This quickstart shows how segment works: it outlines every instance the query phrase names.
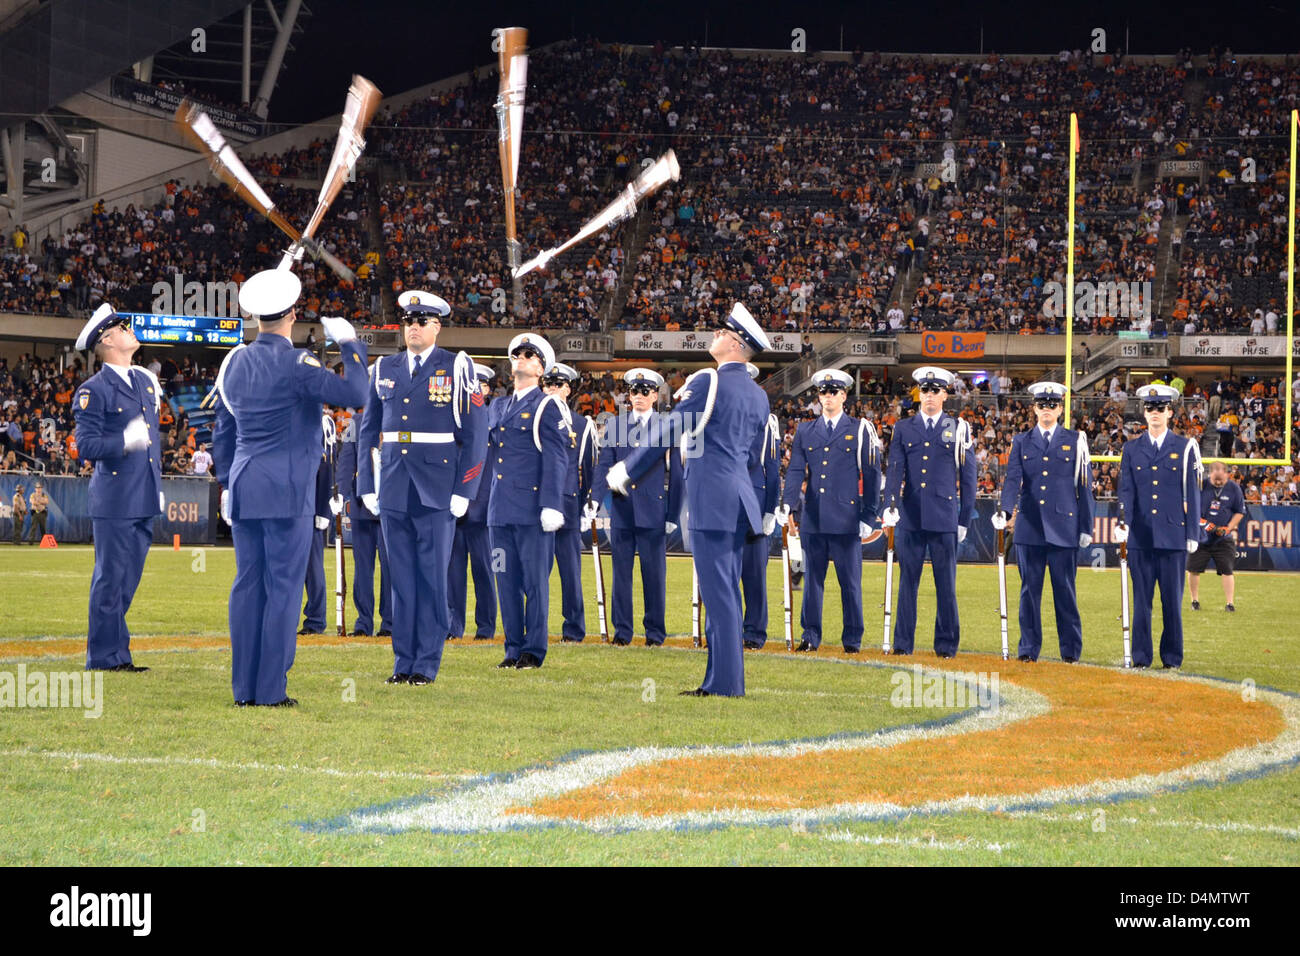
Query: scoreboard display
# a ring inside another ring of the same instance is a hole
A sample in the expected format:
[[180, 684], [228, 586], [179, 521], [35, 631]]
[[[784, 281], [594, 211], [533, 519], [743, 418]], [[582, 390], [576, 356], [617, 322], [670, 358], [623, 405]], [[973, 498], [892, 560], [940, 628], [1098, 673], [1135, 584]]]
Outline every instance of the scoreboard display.
[[131, 317], [134, 334], [141, 343], [147, 345], [191, 345], [232, 347], [244, 342], [243, 320], [239, 317], [187, 316], [146, 313], [125, 313]]

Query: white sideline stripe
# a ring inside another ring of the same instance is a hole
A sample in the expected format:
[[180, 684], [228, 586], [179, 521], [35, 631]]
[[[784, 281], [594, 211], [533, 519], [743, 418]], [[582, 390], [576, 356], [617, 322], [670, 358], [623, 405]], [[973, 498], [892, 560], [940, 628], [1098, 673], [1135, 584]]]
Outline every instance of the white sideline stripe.
[[911, 848], [942, 850], [981, 850], [1000, 854], [1015, 845], [1011, 843], [983, 843], [967, 839], [960, 839], [953, 841], [942, 841], [931, 838], [919, 838], [915, 837], [858, 835], [844, 830], [818, 835], [821, 839], [831, 842], [861, 844], [876, 846], [897, 846]]
[[[1179, 829], [1203, 830], [1230, 833], [1257, 833], [1283, 836], [1293, 839], [1300, 839], [1300, 829], [1273, 825], [1261, 825], [1233, 822], [1212, 823], [1196, 820], [1162, 819], [1144, 819], [1136, 817], [1116, 817], [1106, 816], [1106, 823], [1120, 823], [1137, 827], [1149, 826]], [[1014, 817], [1025, 816], [1048, 822], [1092, 823], [1094, 814], [1081, 812], [1066, 815], [1056, 814], [1044, 811], [1012, 811], [1009, 815]]]
[[36, 757], [54, 760], [82, 761], [120, 765], [153, 766], [183, 766], [235, 771], [242, 771], [315, 774], [337, 778], [354, 779], [368, 778], [428, 781], [470, 779], [474, 775], [433, 773], [425, 774], [397, 771], [364, 770], [349, 771], [332, 768], [296, 765], [265, 764], [258, 762], [236, 762], [222, 761], [211, 758], [190, 758], [165, 756], [139, 757], [127, 757], [110, 754], [87, 752], [47, 751], [26, 749], [0, 751], [0, 757]]

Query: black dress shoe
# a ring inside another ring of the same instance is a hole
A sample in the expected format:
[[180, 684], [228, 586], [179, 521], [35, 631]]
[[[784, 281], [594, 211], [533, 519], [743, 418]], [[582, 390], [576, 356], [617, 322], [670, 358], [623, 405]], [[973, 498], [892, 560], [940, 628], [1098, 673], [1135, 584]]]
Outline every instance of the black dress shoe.
[[252, 700], [235, 700], [235, 706], [242, 708], [256, 705], [254, 704], [256, 703]]
[[367, 631], [359, 630], [355, 630], [349, 635], [352, 637], [367, 637], [372, 635]]
[[1027, 654], [1023, 654], [1018, 657], [1019, 662], [1034, 663], [1036, 659]]
[[507, 657], [500, 662], [497, 666], [498, 669], [513, 669], [517, 667], [519, 658], [509, 658]]
[[940, 652], [936, 651], [936, 656], [942, 659], [950, 659], [955, 658], [956, 655], [955, 652]]
[[516, 665], [517, 669], [533, 669], [542, 667], [542, 660], [535, 655], [529, 653], [525, 653], [520, 656]]
[[405, 684], [410, 682], [412, 675], [404, 673], [402, 674], [394, 674], [387, 678], [385, 682], [387, 684]]
[[856, 654], [860, 653], [860, 647], [844, 647], [842, 651], [846, 654]]
[[645, 643], [645, 647], [651, 647], [651, 648], [663, 646], [662, 642], [651, 642], [648, 638]]
[[308, 635], [318, 635], [323, 633], [322, 631], [309, 628], [305, 625], [297, 632], [299, 636]]
[[381, 628], [376, 635], [378, 637], [391, 637], [392, 633], [390, 629], [385, 628]]
[[616, 646], [627, 646], [631, 643], [630, 639], [613, 638], [611, 643]]
[[808, 651], [816, 652], [817, 648], [812, 645], [808, 640], [801, 640], [800, 644], [794, 648], [795, 652], [810, 652]]
[[1180, 670], [1182, 665], [1174, 665], [1162, 664], [1160, 669], [1171, 670]]
[[493, 639], [493, 635], [480, 635], [476, 634], [472, 640], [479, 641], [490, 641]]
[[1151, 665], [1148, 663], [1135, 663], [1131, 666], [1135, 669], [1149, 669]]
[[581, 643], [583, 639], [569, 636], [563, 636], [561, 640], [562, 643]]
[[683, 691], [679, 693], [679, 696], [696, 697], [705, 697], [710, 696], [709, 692], [704, 691], [701, 687], [696, 689]]
[[745, 641], [743, 645], [745, 650], [761, 650], [764, 645], [754, 641]]
[[1062, 660], [1063, 663], [1072, 664], [1078, 663], [1079, 658], [1075, 657], [1063, 657]]
[[129, 662], [117, 665], [108, 669], [115, 672], [121, 672], [138, 673], [148, 671], [150, 667], [144, 666], [139, 666]]
[[420, 686], [433, 684], [435, 679], [422, 674], [412, 673], [406, 682], [413, 686]]
[[278, 702], [261, 706], [278, 707], [293, 707], [297, 706], [298, 702], [295, 698], [287, 697]]
[[909, 650], [904, 650], [894, 647], [888, 653], [892, 656], [910, 656], [913, 652]]

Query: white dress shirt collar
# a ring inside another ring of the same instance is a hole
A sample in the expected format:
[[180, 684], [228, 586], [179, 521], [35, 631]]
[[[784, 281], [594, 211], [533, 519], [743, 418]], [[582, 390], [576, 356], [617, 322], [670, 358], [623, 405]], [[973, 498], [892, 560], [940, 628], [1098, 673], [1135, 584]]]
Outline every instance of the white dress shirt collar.
[[517, 388], [513, 394], [513, 399], [517, 402], [521, 400], [538, 387], [537, 385], [532, 385], [522, 388]]
[[[431, 353], [436, 347], [436, 343], [417, 354], [422, 366], [427, 361]], [[415, 354], [408, 351], [407, 363], [408, 367], [408, 374], [412, 374], [414, 370]]]
[[841, 412], [832, 417], [824, 414], [822, 417], [828, 429], [833, 433], [837, 427], [840, 420], [843, 416], [842, 410]]
[[113, 370], [129, 385], [133, 385], [130, 375], [131, 366], [122, 366], [105, 362], [104, 366]]

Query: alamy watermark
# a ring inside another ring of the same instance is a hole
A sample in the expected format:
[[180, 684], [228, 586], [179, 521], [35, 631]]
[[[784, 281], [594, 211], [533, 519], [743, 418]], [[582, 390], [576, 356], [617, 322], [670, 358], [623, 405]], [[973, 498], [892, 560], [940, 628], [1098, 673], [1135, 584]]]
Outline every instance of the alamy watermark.
[[[1150, 318], [1152, 314], [1152, 282], [1081, 281], [1074, 284], [1074, 318], [1090, 319], [1109, 316], [1116, 318]], [[1055, 319], [1065, 317], [1065, 284], [1053, 281], [1044, 284], [1042, 312], [1045, 317]]]
[[61, 708], [82, 709], [86, 719], [98, 719], [103, 713], [103, 671], [46, 672], [38, 670], [28, 671], [26, 664], [19, 664], [16, 672], [0, 671], [0, 708]]
[[186, 281], [182, 272], [173, 274], [171, 282], [159, 281], [154, 283], [151, 289], [152, 299], [151, 308], [154, 315], [172, 315], [202, 317], [237, 318], [241, 315], [238, 303], [239, 283], [233, 281], [217, 282]]
[[897, 708], [946, 708], [953, 709], [978, 708], [980, 717], [994, 716], [998, 711], [1000, 706], [999, 682], [1001, 676], [996, 672], [924, 672], [921, 665], [916, 664], [908, 671], [896, 671], [891, 677], [890, 706]]
[[703, 420], [702, 415], [689, 412], [670, 411], [665, 413], [653, 412], [649, 425], [638, 424], [632, 415], [603, 412], [597, 416], [596, 423], [602, 430], [600, 443], [602, 447], [654, 447], [664, 449], [680, 449], [683, 459], [697, 459], [702, 453], [702, 436], [696, 433]]

